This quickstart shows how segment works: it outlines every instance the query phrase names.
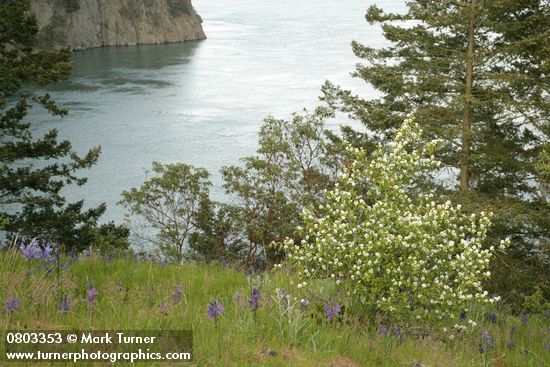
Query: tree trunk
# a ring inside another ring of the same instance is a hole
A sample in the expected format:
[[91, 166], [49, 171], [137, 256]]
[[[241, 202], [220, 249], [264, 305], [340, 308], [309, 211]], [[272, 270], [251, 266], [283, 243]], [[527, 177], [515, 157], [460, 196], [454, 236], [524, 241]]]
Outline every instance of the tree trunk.
[[472, 133], [472, 121], [473, 109], [472, 105], [473, 99], [472, 93], [473, 83], [474, 44], [475, 20], [475, 12], [476, 0], [471, 0], [469, 8], [470, 12], [468, 26], [466, 60], [466, 75], [464, 101], [464, 112], [462, 124], [462, 134], [460, 168], [460, 192], [464, 193], [468, 191], [470, 187], [470, 161]]

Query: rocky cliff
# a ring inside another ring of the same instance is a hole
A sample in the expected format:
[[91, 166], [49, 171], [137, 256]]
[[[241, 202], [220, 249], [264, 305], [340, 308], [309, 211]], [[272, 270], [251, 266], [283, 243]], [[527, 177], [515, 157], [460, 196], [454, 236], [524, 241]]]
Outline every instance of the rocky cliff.
[[45, 47], [69, 46], [73, 49], [81, 49], [104, 46], [168, 43], [202, 39], [206, 38], [201, 25], [202, 20], [193, 7], [190, 0], [30, 0], [31, 11], [35, 14], [40, 31], [38, 37], [40, 46]]

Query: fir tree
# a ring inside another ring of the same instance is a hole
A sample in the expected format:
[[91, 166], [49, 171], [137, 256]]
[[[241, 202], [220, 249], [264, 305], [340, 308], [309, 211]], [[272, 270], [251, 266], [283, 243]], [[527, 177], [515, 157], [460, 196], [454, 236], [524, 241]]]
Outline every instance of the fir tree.
[[0, 208], [0, 215], [8, 218], [9, 222], [4, 229], [11, 233], [20, 232], [24, 236], [41, 237], [49, 241], [62, 243], [69, 247], [81, 247], [91, 240], [90, 229], [95, 226], [98, 218], [105, 210], [104, 204], [90, 210], [83, 210], [83, 201], [68, 204], [59, 191], [67, 184], [83, 185], [87, 179], [76, 176], [76, 171], [92, 166], [98, 159], [100, 148], [95, 146], [82, 158], [74, 152], [69, 141], [58, 141], [58, 130], [52, 129], [39, 139], [32, 137], [30, 123], [26, 121], [27, 112], [34, 105], [42, 106], [55, 116], [65, 116], [67, 111], [58, 107], [48, 94], [39, 96], [25, 93], [23, 86], [30, 84], [47, 85], [67, 77], [71, 71], [70, 50], [36, 50], [35, 40], [38, 30], [36, 21], [29, 11], [28, 0], [3, 0], [0, 4]]
[[[370, 24], [381, 24], [385, 37], [392, 45], [378, 50], [353, 41], [353, 52], [365, 62], [357, 67], [354, 76], [361, 78], [381, 92], [381, 98], [366, 99], [327, 82], [323, 89], [325, 102], [365, 124], [370, 133], [361, 134], [348, 128], [344, 132], [349, 140], [368, 149], [376, 141], [387, 141], [407, 113], [413, 112], [429, 138], [441, 138], [447, 143], [440, 156], [446, 168], [437, 175], [436, 188], [441, 196], [454, 198], [471, 210], [488, 209], [495, 213], [495, 225], [490, 235], [492, 245], [509, 236], [513, 242], [507, 257], [495, 262], [492, 290], [507, 294], [508, 299], [519, 300], [526, 284], [542, 283], [548, 287], [548, 273], [540, 269], [549, 269], [550, 207], [545, 204], [548, 199], [548, 191], [544, 189], [544, 170], [540, 170], [544, 144], [550, 139], [550, 3], [544, 0], [418, 0], [408, 2], [406, 14], [389, 14], [374, 5], [367, 10], [366, 19]], [[550, 288], [546, 288], [546, 294], [550, 296]]]

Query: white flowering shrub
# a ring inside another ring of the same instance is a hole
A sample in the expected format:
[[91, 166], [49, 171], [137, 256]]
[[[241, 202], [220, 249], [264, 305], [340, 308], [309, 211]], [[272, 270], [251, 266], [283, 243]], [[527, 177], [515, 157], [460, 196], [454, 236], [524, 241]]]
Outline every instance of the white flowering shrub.
[[395, 140], [388, 146], [380, 146], [369, 160], [364, 152], [351, 147], [347, 148], [352, 159], [344, 171], [334, 189], [328, 193], [316, 216], [307, 211], [303, 213], [304, 225], [304, 239], [300, 244], [287, 240], [284, 244], [288, 260], [299, 272], [301, 278], [299, 287], [307, 287], [312, 280], [331, 279], [346, 292], [353, 302], [360, 302], [368, 311], [398, 320], [415, 319], [423, 320], [453, 318], [474, 301], [481, 303], [493, 301], [482, 288], [482, 282], [490, 276], [488, 268], [494, 248], [483, 249], [482, 245], [490, 224], [490, 214], [467, 215], [462, 212], [460, 205], [454, 206], [450, 202], [436, 203], [432, 194], [411, 195], [410, 188], [419, 176], [440, 166], [432, 154], [437, 149], [438, 141], [426, 143], [421, 140], [421, 130], [412, 117], [408, 117], [396, 133]]

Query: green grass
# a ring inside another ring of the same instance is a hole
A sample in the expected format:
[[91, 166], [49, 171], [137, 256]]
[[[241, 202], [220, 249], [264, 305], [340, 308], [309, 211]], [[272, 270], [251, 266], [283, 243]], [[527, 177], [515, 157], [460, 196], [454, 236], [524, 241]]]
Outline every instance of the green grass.
[[[493, 346], [486, 355], [487, 366], [539, 366], [550, 365], [550, 353], [545, 345], [550, 342], [549, 320], [540, 315], [530, 315], [526, 326], [516, 317], [498, 312], [498, 323], [494, 324], [485, 320], [486, 309], [473, 312], [479, 326], [461, 336], [455, 332], [453, 341], [442, 330], [423, 337], [415, 336], [412, 329], [407, 329], [404, 339], [377, 334], [377, 326], [369, 326], [345, 314], [340, 321], [327, 321], [322, 314], [322, 304], [313, 302], [308, 311], [300, 312], [299, 299], [310, 296], [293, 286], [292, 276], [283, 271], [265, 274], [262, 290], [264, 298], [255, 316], [246, 302], [251, 292], [246, 275], [226, 268], [202, 264], [170, 265], [124, 259], [106, 261], [97, 256], [77, 260], [57, 277], [56, 266], [52, 274], [46, 275], [41, 260], [26, 261], [18, 254], [9, 251], [0, 254], [0, 300], [2, 307], [7, 298], [17, 296], [22, 302], [21, 307], [10, 315], [2, 309], [0, 316], [0, 330], [17, 329], [42, 329], [46, 330], [69, 329], [122, 330], [192, 329], [194, 338], [194, 362], [179, 365], [217, 366], [485, 366], [485, 361], [478, 348], [483, 330], [487, 330], [494, 340]], [[207, 304], [217, 298], [223, 305], [225, 310], [219, 321], [221, 354], [218, 358], [218, 352], [215, 322], [207, 317]], [[92, 313], [83, 301], [88, 283], [93, 283], [99, 293]], [[73, 304], [71, 310], [64, 315], [58, 308], [62, 294], [68, 294]], [[290, 312], [285, 302], [277, 301], [277, 291], [282, 287], [291, 295]], [[172, 293], [180, 285], [185, 286], [181, 303], [173, 304]], [[507, 348], [511, 325], [517, 326], [513, 338], [516, 346], [512, 351]], [[243, 296], [240, 302], [234, 298], [239, 291]], [[273, 357], [268, 351], [276, 351]], [[441, 330], [434, 326], [430, 330]]]

